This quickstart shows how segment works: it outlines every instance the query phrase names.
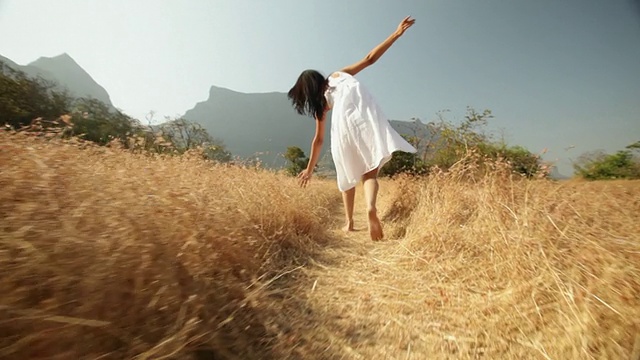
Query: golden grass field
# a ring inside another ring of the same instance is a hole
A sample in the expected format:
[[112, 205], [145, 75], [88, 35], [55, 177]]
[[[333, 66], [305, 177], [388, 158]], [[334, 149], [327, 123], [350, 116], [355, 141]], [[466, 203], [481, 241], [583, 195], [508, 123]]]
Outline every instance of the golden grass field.
[[524, 180], [509, 176], [499, 164], [489, 176], [473, 176], [471, 165], [460, 164], [447, 173], [434, 173], [429, 178], [382, 180], [379, 210], [384, 220], [385, 242], [368, 241], [360, 188], [356, 200], [356, 232], [345, 234], [338, 230], [343, 220], [340, 195], [333, 181], [314, 179], [306, 190], [297, 187], [294, 179], [263, 170], [210, 164], [193, 154], [176, 157], [132, 153], [124, 150], [0, 132], [0, 355], [0, 359], [560, 359], [640, 359], [640, 181], [599, 182]]

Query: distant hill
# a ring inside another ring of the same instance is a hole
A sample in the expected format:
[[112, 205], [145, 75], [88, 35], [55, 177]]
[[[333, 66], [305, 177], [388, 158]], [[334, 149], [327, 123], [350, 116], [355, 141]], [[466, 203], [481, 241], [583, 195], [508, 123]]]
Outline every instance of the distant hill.
[[1, 55], [0, 56], [0, 62], [2, 62], [8, 66], [14, 69], [24, 71], [23, 68], [24, 67], [17, 64], [11, 60]]
[[[315, 131], [315, 122], [312, 118], [299, 115], [295, 112], [285, 93], [274, 92], [268, 93], [242, 93], [223, 88], [212, 86], [207, 100], [198, 103], [184, 114], [184, 118], [202, 124], [212, 136], [223, 140], [227, 147], [233, 154], [244, 158], [249, 157], [256, 157], [262, 159], [266, 167], [277, 167], [287, 164], [281, 156], [289, 146], [298, 146], [309, 155], [311, 141]], [[402, 134], [427, 134], [429, 126], [418, 121], [414, 122], [398, 121], [392, 120], [391, 125]], [[328, 167], [331, 162], [329, 153], [330, 145], [330, 139], [328, 136], [323, 147], [323, 158], [320, 163]]]
[[571, 176], [567, 176], [559, 172], [558, 168], [556, 166], [552, 166], [549, 175], [550, 178], [556, 180], [564, 180], [571, 179]]
[[110, 107], [115, 109], [106, 90], [100, 85], [74, 60], [68, 54], [65, 53], [51, 58], [46, 57], [42, 57], [26, 65], [19, 65], [6, 57], [0, 56], [0, 60], [13, 69], [22, 71], [32, 77], [41, 77], [44, 79], [55, 82], [61, 88], [66, 88], [73, 97], [90, 97], [101, 101]]

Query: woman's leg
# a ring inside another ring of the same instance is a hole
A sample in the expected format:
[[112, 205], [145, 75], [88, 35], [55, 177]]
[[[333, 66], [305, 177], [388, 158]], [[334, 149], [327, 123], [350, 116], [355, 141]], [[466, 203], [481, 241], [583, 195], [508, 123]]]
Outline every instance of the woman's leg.
[[369, 228], [371, 239], [375, 241], [383, 239], [383, 232], [381, 224], [377, 215], [376, 203], [379, 186], [377, 179], [378, 169], [375, 169], [363, 175], [363, 184], [366, 202]]
[[346, 232], [354, 230], [353, 213], [354, 211], [355, 187], [354, 187], [346, 191], [342, 192], [343, 201], [346, 218], [346, 223], [342, 230]]

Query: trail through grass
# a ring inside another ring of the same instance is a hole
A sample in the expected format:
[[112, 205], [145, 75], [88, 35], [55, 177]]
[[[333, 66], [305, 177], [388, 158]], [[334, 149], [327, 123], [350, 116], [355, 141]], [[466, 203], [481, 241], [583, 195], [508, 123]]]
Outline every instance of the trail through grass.
[[369, 240], [361, 186], [356, 191], [355, 232], [342, 233], [343, 217], [340, 196], [333, 181], [315, 179], [308, 189], [300, 189], [290, 177], [252, 168], [212, 165], [191, 154], [179, 157], [142, 154], [72, 142], [48, 141], [6, 132], [0, 133], [0, 323], [0, 359], [568, 359], [640, 359], [640, 182], [629, 181], [556, 183], [542, 180], [529, 181], [511, 177], [499, 163], [489, 175], [478, 176], [471, 165], [462, 163], [447, 173], [433, 173], [429, 178], [381, 180], [379, 211], [384, 225], [385, 241]]
[[340, 241], [328, 244], [313, 265], [304, 268], [305, 279], [297, 290], [316, 319], [314, 331], [306, 335], [304, 352], [313, 358], [334, 359], [565, 359], [638, 358], [640, 354], [640, 225], [636, 218], [640, 207], [640, 183], [627, 181], [594, 183], [574, 182], [523, 181], [498, 174], [478, 179], [466, 178], [463, 169], [454, 169], [453, 173], [436, 175], [426, 180], [382, 181], [380, 208], [385, 220], [386, 241], [373, 243], [368, 237], [361, 188], [356, 199], [356, 228], [362, 230], [345, 235], [338, 229], [343, 222], [342, 212], [336, 211], [332, 226], [334, 235]]

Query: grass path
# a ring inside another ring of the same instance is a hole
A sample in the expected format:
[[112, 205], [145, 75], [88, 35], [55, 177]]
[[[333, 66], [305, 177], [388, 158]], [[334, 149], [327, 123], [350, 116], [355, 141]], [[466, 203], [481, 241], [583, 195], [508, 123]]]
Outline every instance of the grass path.
[[[629, 205], [629, 195], [638, 193], [636, 183], [591, 183], [568, 185], [538, 182], [505, 184], [488, 181], [471, 189], [462, 184], [446, 180], [421, 189], [421, 199], [442, 195], [437, 204], [421, 202], [411, 216], [424, 216], [407, 222], [420, 228], [409, 232], [407, 238], [394, 236], [405, 232], [396, 224], [384, 221], [396, 191], [404, 191], [382, 181], [378, 210], [383, 223], [386, 238], [380, 242], [370, 241], [361, 185], [356, 191], [355, 232], [344, 234], [341, 229], [344, 222], [341, 205], [336, 204], [331, 223], [331, 240], [302, 270], [291, 293], [300, 308], [289, 315], [296, 339], [291, 345], [303, 359], [547, 359], [640, 358], [640, 339], [637, 322], [637, 288], [637, 222], [633, 220], [638, 202]], [[418, 247], [421, 258], [409, 251]]]
[[[344, 222], [341, 207], [336, 206], [336, 213], [330, 226], [337, 241], [326, 247], [323, 253], [304, 269], [306, 277], [296, 294], [305, 300], [307, 311], [314, 323], [306, 334], [302, 334], [306, 354], [312, 353], [315, 359], [419, 359], [434, 358], [426, 352], [425, 344], [430, 343], [430, 338], [447, 336], [442, 330], [442, 319], [434, 319], [425, 303], [425, 294], [431, 293], [426, 281], [416, 281], [418, 273], [406, 267], [406, 258], [410, 255], [397, 238], [393, 238], [390, 224], [383, 224], [385, 231], [385, 240], [378, 242], [371, 241], [367, 229], [367, 221], [362, 190], [359, 186], [356, 193], [355, 232], [345, 233], [340, 229]], [[380, 214], [385, 215], [387, 196], [383, 185], [381, 189]]]

